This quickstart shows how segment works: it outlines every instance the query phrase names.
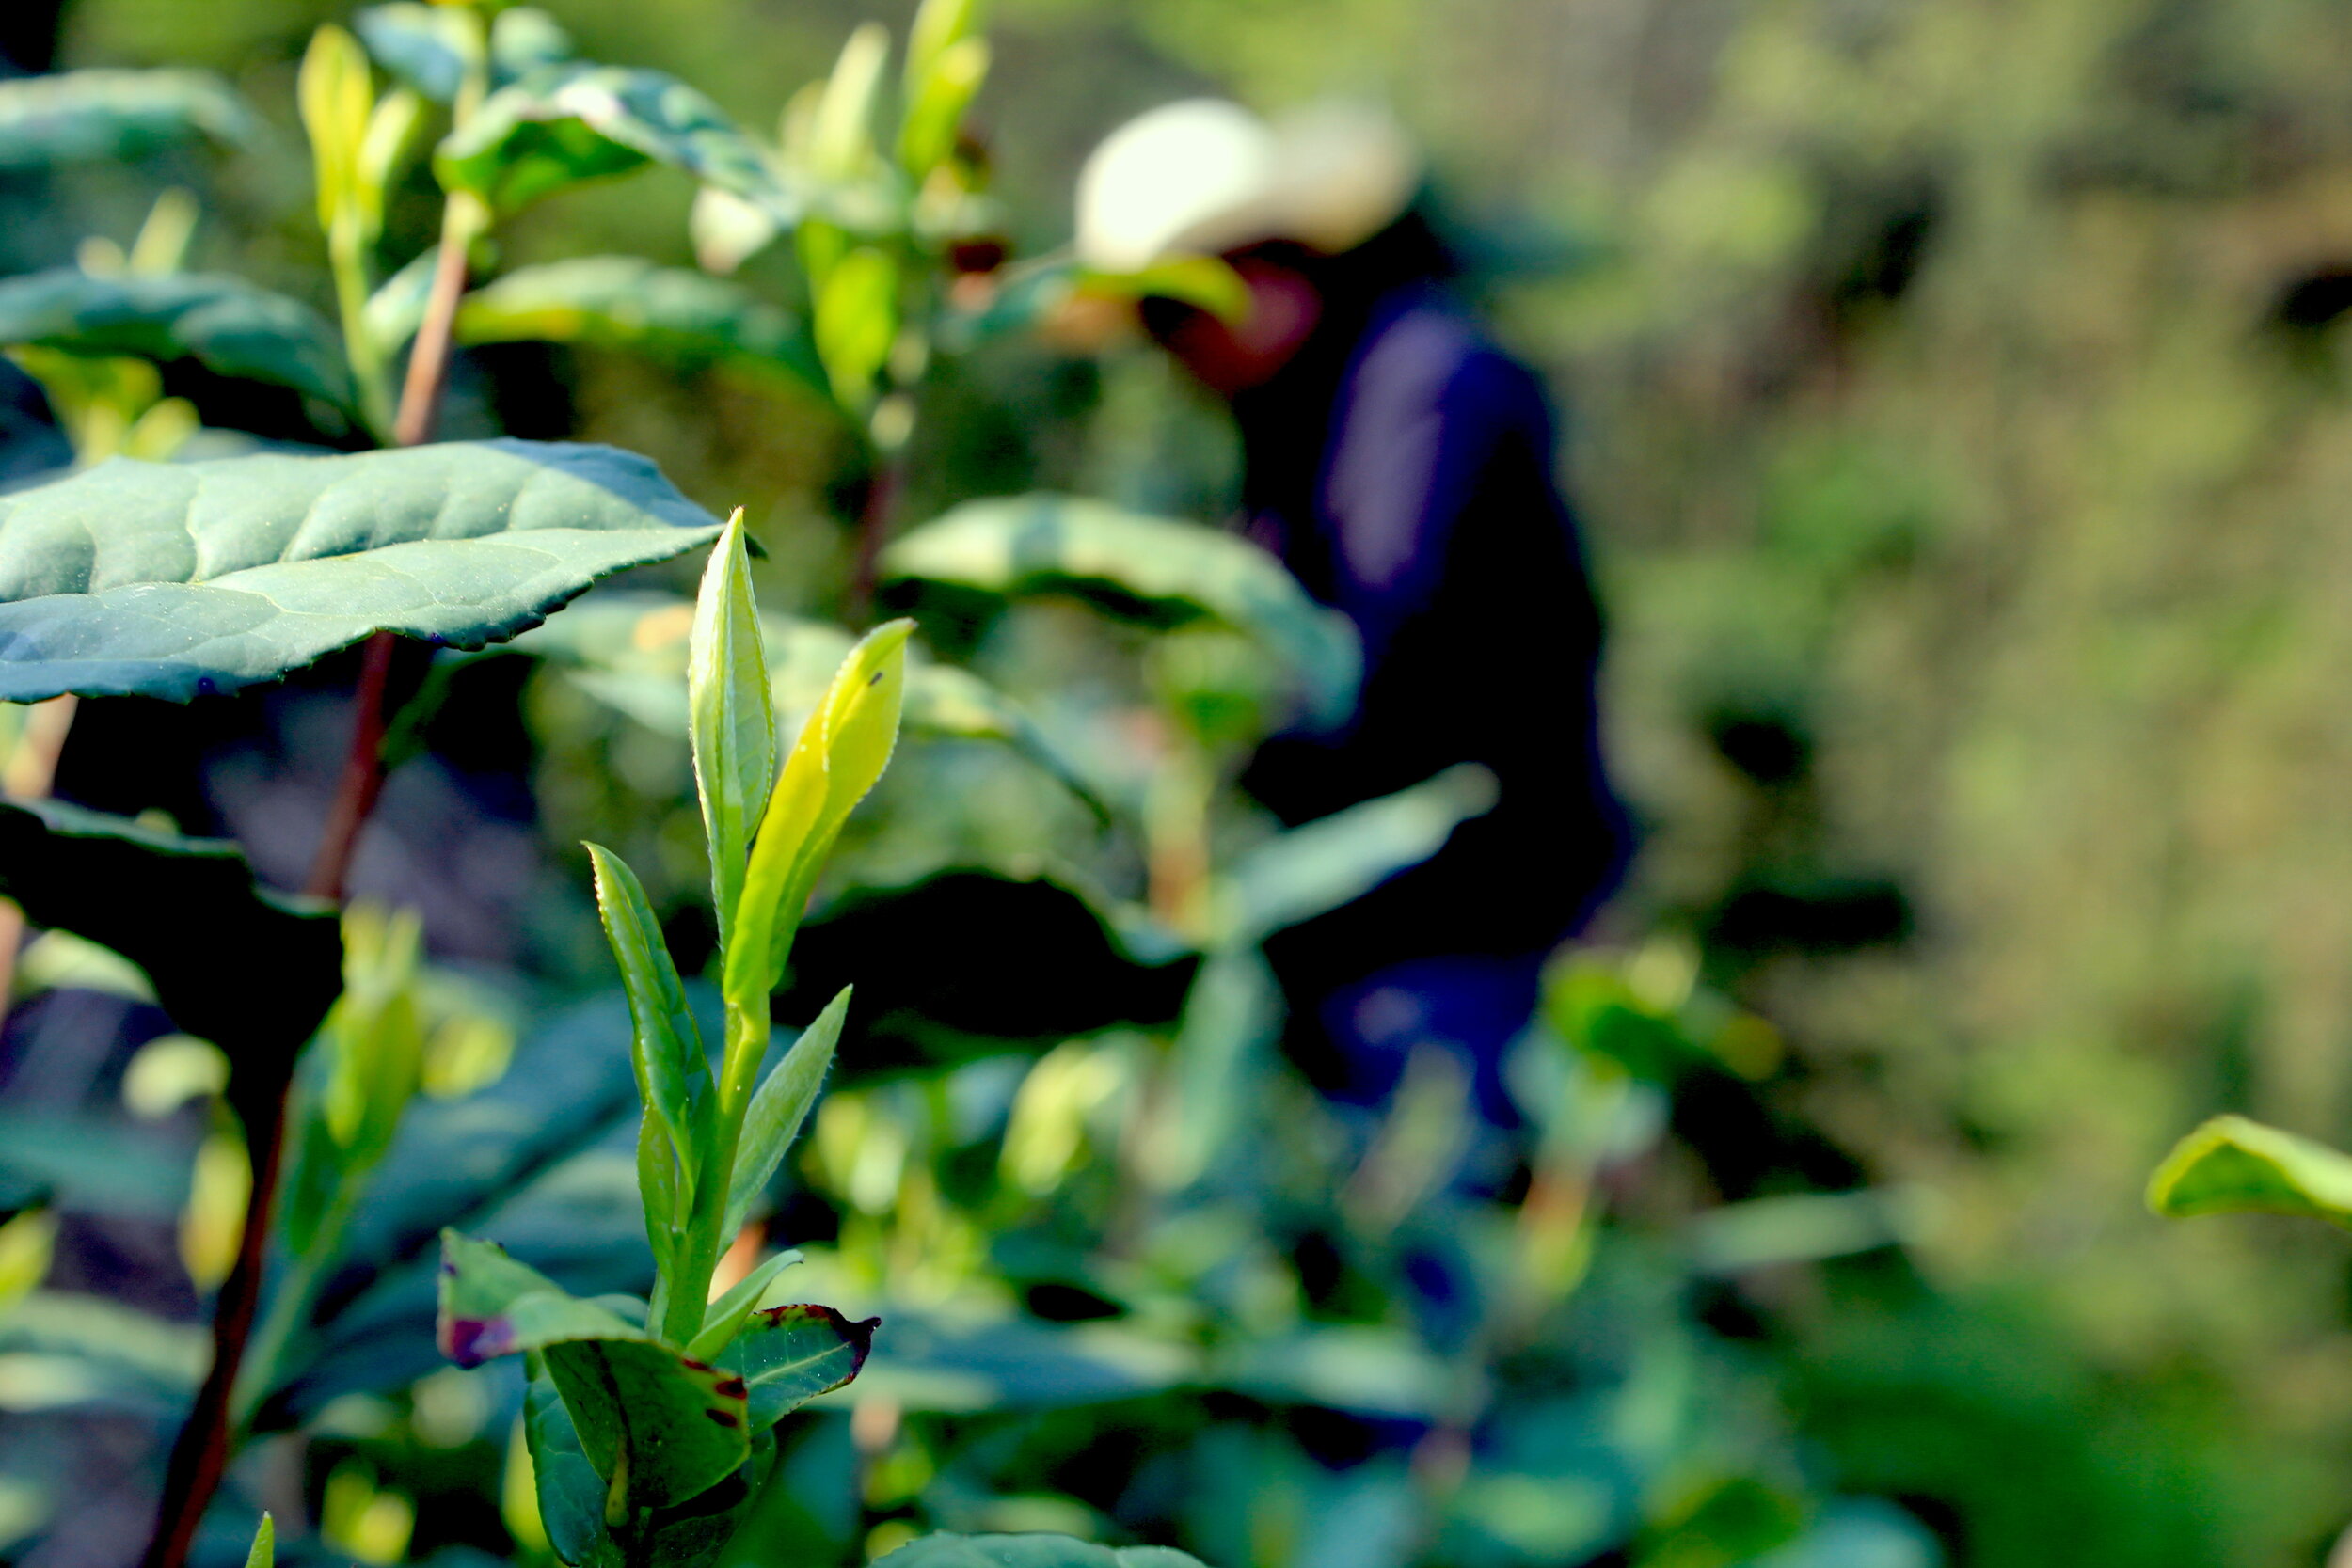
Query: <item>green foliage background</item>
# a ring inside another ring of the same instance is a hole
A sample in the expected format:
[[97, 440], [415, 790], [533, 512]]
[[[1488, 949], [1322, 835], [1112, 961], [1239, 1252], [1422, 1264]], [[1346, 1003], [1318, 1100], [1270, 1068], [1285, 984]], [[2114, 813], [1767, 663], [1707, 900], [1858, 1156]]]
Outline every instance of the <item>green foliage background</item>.
[[[1921, 1261], [1943, 1294], [1931, 1307], [1852, 1276], [1831, 1298], [1789, 1301], [1788, 1376], [1845, 1482], [1964, 1516], [1972, 1562], [2141, 1565], [2310, 1563], [2352, 1512], [2352, 1361], [2340, 1238], [2261, 1222], [2168, 1227], [2141, 1211], [2140, 1182], [2172, 1138], [2209, 1110], [2234, 1108], [2341, 1145], [2352, 1124], [2352, 727], [2349, 723], [2352, 427], [2341, 343], [2281, 308], [2297, 285], [2352, 263], [2352, 14], [2301, 0], [1006, 0], [994, 22], [1000, 66], [981, 103], [1016, 231], [1035, 247], [1066, 232], [1068, 179], [1090, 140], [1132, 110], [1208, 85], [1274, 106], [1330, 88], [1385, 90], [1429, 138], [1445, 193], [1477, 236], [1509, 340], [1550, 371], [1572, 415], [1569, 464], [1613, 622], [1608, 684], [1614, 762], [1649, 837], [1610, 928], [1709, 933], [1714, 975], [1784, 1027], [1802, 1062], [1788, 1106], [1934, 1201]], [[991, 358], [942, 467], [983, 489], [1063, 481], [1200, 511], [1232, 483], [1213, 422], [1144, 355], [1081, 378], [1032, 354]], [[830, 461], [777, 396], [583, 354], [577, 362], [579, 435], [651, 452], [690, 493], [755, 496], [767, 603], [791, 610], [799, 564], [839, 551], [814, 491]], [[904, 6], [763, 0], [560, 0], [585, 53], [675, 70], [756, 126], [870, 13], [902, 25]], [[69, 11], [68, 64], [213, 64], [276, 111], [310, 27], [345, 8], [277, 0], [82, 0]], [[684, 263], [688, 182], [664, 173], [549, 202], [516, 226], [515, 261], [627, 247]], [[1740, 897], [1817, 912], [1870, 885], [1900, 894], [1900, 932], [1863, 946], [1736, 940]], [[240, 264], [278, 285], [316, 270], [300, 192], [245, 185], [201, 247], [261, 233]], [[421, 185], [396, 217], [420, 244], [432, 214]], [[102, 214], [112, 193], [100, 176], [72, 198]], [[1740, 737], [1772, 739], [1781, 761], [1760, 767]], [[11, 261], [59, 260], [28, 233]], [[987, 407], [1051, 414], [1016, 429]]]

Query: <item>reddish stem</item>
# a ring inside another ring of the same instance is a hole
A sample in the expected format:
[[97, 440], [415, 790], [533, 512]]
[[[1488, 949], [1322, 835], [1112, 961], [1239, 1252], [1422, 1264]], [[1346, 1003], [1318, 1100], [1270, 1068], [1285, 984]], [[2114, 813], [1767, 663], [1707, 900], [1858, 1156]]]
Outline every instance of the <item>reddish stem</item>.
[[879, 558], [888, 540], [890, 520], [901, 483], [900, 467], [896, 457], [880, 458], [867, 480], [858, 519], [855, 551], [848, 596], [847, 618], [853, 628], [863, 628], [871, 621], [879, 584]]
[[266, 1096], [246, 1127], [248, 1144], [257, 1155], [248, 1211], [236, 1260], [216, 1300], [213, 1327], [213, 1362], [167, 1467], [158, 1530], [142, 1560], [142, 1568], [183, 1568], [209, 1503], [223, 1479], [230, 1453], [230, 1433], [233, 1392], [261, 1301], [267, 1241], [283, 1157], [285, 1098], [282, 1085], [274, 1096]]
[[[270, 1222], [283, 1160], [283, 1138], [292, 1064], [276, 1084], [252, 1085], [243, 1098], [247, 1141], [256, 1167], [236, 1262], [223, 1285], [215, 1309], [213, 1364], [169, 1458], [157, 1530], [141, 1568], [183, 1568], [200, 1522], [227, 1470], [234, 1444], [232, 1398], [262, 1296]], [[306, 890], [340, 903], [361, 832], [380, 796], [384, 782], [382, 748], [389, 719], [386, 698], [396, 644], [395, 634], [379, 630], [365, 644], [351, 744]], [[392, 435], [395, 446], [420, 445], [431, 439], [438, 416], [457, 309], [467, 283], [467, 249], [480, 219], [466, 198], [453, 197], [445, 220], [433, 285], [411, 355]]]

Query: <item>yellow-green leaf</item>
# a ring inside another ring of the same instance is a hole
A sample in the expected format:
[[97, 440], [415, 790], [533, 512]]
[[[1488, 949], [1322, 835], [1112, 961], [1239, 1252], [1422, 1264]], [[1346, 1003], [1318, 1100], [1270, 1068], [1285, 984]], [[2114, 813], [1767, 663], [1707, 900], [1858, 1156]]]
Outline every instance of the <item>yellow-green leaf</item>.
[[2221, 1212], [2261, 1212], [2320, 1218], [2352, 1229], [2352, 1157], [2320, 1144], [2235, 1115], [2214, 1117], [2183, 1139], [2153, 1175], [2148, 1191], [2148, 1204], [2157, 1213], [2175, 1217]]

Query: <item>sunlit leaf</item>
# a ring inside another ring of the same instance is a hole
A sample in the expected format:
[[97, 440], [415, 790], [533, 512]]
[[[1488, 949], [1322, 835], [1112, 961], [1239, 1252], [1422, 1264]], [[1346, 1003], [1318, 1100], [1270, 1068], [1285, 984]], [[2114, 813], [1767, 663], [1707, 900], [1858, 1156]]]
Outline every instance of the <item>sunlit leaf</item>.
[[816, 349], [837, 400], [851, 409], [862, 408], [873, 394], [876, 379], [887, 360], [898, 331], [898, 267], [887, 252], [867, 245], [848, 251], [827, 273], [818, 290], [813, 328]]
[[892, 578], [941, 583], [1004, 596], [1046, 594], [1074, 594], [1113, 613], [1169, 626], [1209, 616], [1253, 636], [1290, 666], [1317, 719], [1336, 723], [1352, 710], [1360, 673], [1360, 649], [1346, 617], [1316, 604], [1272, 555], [1245, 540], [1203, 525], [1126, 512], [1101, 502], [1048, 494], [970, 501], [909, 532], [883, 552], [882, 570]]
[[850, 812], [878, 779], [895, 745], [902, 702], [910, 622], [896, 621], [877, 628], [854, 646], [834, 677], [824, 703], [810, 715], [781, 772], [755, 842], [736, 926], [737, 941], [727, 955], [723, 991], [739, 1009], [759, 1005], [777, 983], [819, 866]]
[[701, 1329], [686, 1348], [689, 1356], [709, 1361], [717, 1357], [744, 1327], [769, 1288], [784, 1270], [803, 1261], [803, 1255], [795, 1249], [777, 1253], [753, 1268], [742, 1279], [707, 1305]]
[[93, 275], [72, 267], [0, 280], [0, 345], [39, 347], [89, 356], [135, 356], [160, 361], [192, 359], [218, 375], [281, 386], [348, 410], [357, 396], [336, 336], [326, 322], [308, 307], [228, 275]]
[[635, 876], [624, 863], [600, 846], [588, 845], [601, 917], [629, 1000], [636, 1031], [632, 1054], [644, 1104], [667, 1130], [684, 1180], [677, 1198], [691, 1199], [700, 1124], [711, 1091], [707, 1058], [660, 928]]
[[665, 268], [633, 257], [585, 257], [516, 269], [465, 298], [455, 322], [456, 336], [467, 343], [538, 341], [635, 351], [687, 369], [717, 363], [782, 379], [822, 394], [830, 388], [812, 345], [789, 315], [734, 283], [686, 269]]
[[271, 1515], [264, 1512], [250, 1546], [245, 1568], [273, 1568], [275, 1560], [274, 1523]]
[[2148, 1191], [2149, 1206], [2160, 1214], [2177, 1217], [2221, 1212], [2259, 1212], [2308, 1216], [2352, 1227], [2352, 1158], [2322, 1144], [2233, 1115], [2212, 1118], [2180, 1142], [2153, 1175]]
[[731, 1235], [740, 1227], [751, 1205], [769, 1183], [815, 1101], [829, 1071], [852, 992], [846, 987], [802, 1034], [755, 1092], [745, 1117], [731, 1189], [721, 1231]]
[[606, 447], [498, 440], [318, 457], [265, 454], [170, 466], [118, 459], [55, 483], [0, 498], [0, 701], [29, 702], [69, 691], [189, 699], [278, 677], [381, 629], [466, 649], [512, 637], [611, 572], [673, 556], [713, 539], [720, 528], [642, 459]]
[[783, 223], [797, 221], [802, 204], [749, 137], [702, 93], [658, 71], [567, 63], [544, 68], [492, 94], [439, 148], [435, 165], [446, 188], [474, 192], [501, 210], [512, 210], [580, 182], [630, 172], [657, 161], [768, 209]]
[[969, 106], [984, 83], [992, 56], [986, 40], [971, 37], [959, 40], [941, 52], [913, 97], [903, 121], [898, 145], [899, 161], [910, 175], [918, 179], [944, 162], [954, 150], [956, 138]]
[[758, 611], [752, 586], [741, 509], [738, 509], [710, 556], [698, 594], [689, 639], [688, 687], [691, 757], [709, 856], [712, 889], [723, 947], [730, 942], [752, 842], [773, 783], [776, 760], [775, 721]]
[[182, 70], [149, 71], [96, 69], [0, 81], [0, 168], [27, 168], [72, 161], [104, 161], [131, 157], [200, 135], [227, 144], [243, 145], [255, 139], [259, 121], [226, 82], [208, 72]]

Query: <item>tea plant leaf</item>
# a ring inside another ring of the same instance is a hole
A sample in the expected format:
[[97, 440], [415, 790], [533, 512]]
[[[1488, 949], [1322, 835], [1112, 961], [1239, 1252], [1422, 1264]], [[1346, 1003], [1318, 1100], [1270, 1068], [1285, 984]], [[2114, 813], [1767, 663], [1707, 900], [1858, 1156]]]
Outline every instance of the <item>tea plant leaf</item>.
[[701, 1331], [686, 1348], [688, 1355], [700, 1360], [714, 1360], [742, 1329], [767, 1290], [783, 1270], [803, 1261], [803, 1255], [795, 1249], [779, 1253], [755, 1266], [737, 1284], [707, 1306]]
[[787, 313], [734, 283], [689, 269], [663, 267], [635, 257], [585, 257], [516, 269], [465, 297], [454, 325], [459, 341], [469, 343], [538, 341], [638, 352], [686, 369], [717, 363], [772, 377], [821, 395], [830, 395], [829, 382], [809, 341]]
[[221, 376], [279, 385], [347, 411], [355, 406], [356, 391], [338, 341], [326, 320], [302, 304], [227, 274], [94, 275], [68, 266], [0, 280], [0, 345], [40, 347], [89, 356], [134, 356], [162, 361], [191, 358]]
[[248, 1552], [245, 1568], [274, 1568], [275, 1556], [273, 1517], [266, 1511], [262, 1515]]
[[152, 982], [158, 1003], [183, 1030], [219, 1044], [233, 1061], [230, 1098], [265, 1086], [274, 1092], [296, 1053], [317, 1027], [342, 989], [342, 936], [333, 911], [280, 898], [259, 886], [242, 851], [230, 842], [189, 838], [57, 802], [0, 802], [0, 894], [16, 900], [36, 926], [73, 931], [140, 965]]
[[373, 6], [358, 12], [352, 24], [376, 62], [428, 98], [444, 104], [453, 102], [469, 74], [483, 71], [488, 65], [480, 19], [460, 8], [425, 4], [421, 0], [401, 0], [397, 3]]
[[2352, 1157], [2318, 1143], [2234, 1115], [2213, 1117], [2179, 1143], [2151, 1178], [2147, 1202], [2156, 1213], [2175, 1217], [2221, 1212], [2259, 1212], [2315, 1217], [2352, 1228]]
[[730, 942], [754, 834], [767, 802], [775, 770], [775, 721], [759, 616], [753, 592], [741, 510], [738, 508], [708, 561], [698, 595], [689, 639], [688, 687], [691, 757], [709, 855], [713, 896], [723, 947]]
[[[849, 813], [877, 781], [895, 746], [905, 683], [906, 648], [913, 623], [901, 620], [880, 626], [854, 646], [834, 677], [823, 704], [811, 713], [782, 770], [755, 841], [736, 925], [737, 941], [726, 956], [723, 990], [732, 1007], [762, 1006], [781, 976], [792, 940], [820, 866]], [[727, 1085], [721, 1092], [732, 1096], [749, 1085]]]
[[696, 1497], [741, 1467], [749, 1453], [744, 1381], [683, 1356], [676, 1351], [640, 1338], [586, 1339], [551, 1345], [543, 1354], [591, 1465], [610, 1482], [627, 1454], [626, 1495], [631, 1508], [669, 1508]]
[[852, 991], [845, 987], [799, 1037], [755, 1094], [745, 1118], [722, 1232], [732, 1235], [740, 1228], [750, 1207], [772, 1177], [818, 1096], [831, 1066]]
[[827, 373], [834, 396], [845, 408], [861, 409], [872, 399], [876, 379], [888, 358], [898, 333], [898, 267], [891, 256], [878, 247], [862, 246], [847, 253], [828, 271], [818, 293], [813, 322], [816, 352]]
[[876, 1560], [872, 1568], [1203, 1568], [1199, 1560], [1178, 1550], [1153, 1546], [1116, 1548], [1050, 1534], [963, 1535], [942, 1533], [921, 1538]]
[[0, 498], [0, 701], [29, 702], [69, 691], [188, 699], [281, 676], [379, 629], [469, 650], [513, 636], [611, 572], [667, 558], [712, 540], [720, 527], [638, 456], [597, 446], [495, 440], [318, 457], [263, 454], [171, 466], [118, 459], [45, 486]]
[[655, 1511], [630, 1528], [632, 1554], [616, 1542], [604, 1519], [610, 1488], [587, 1458], [570, 1415], [551, 1377], [533, 1377], [526, 1397], [526, 1421], [541, 1516], [556, 1557], [573, 1568], [620, 1568], [627, 1561], [659, 1562], [666, 1568], [700, 1568], [713, 1560], [734, 1533], [773, 1453], [773, 1434], [763, 1433], [750, 1443], [747, 1461], [731, 1476], [678, 1507]]
[[538, 1352], [564, 1399], [583, 1448], [598, 1474], [610, 1481], [627, 1452], [627, 1495], [633, 1507], [664, 1507], [693, 1497], [741, 1465], [748, 1450], [743, 1380], [684, 1356], [598, 1303], [575, 1299], [494, 1244], [445, 1233], [437, 1339], [444, 1354], [461, 1368], [516, 1352]]
[[571, 184], [629, 172], [655, 161], [682, 169], [704, 182], [762, 206], [786, 225], [797, 220], [802, 206], [752, 140], [706, 96], [665, 73], [648, 70], [582, 64], [547, 66], [491, 94], [463, 126], [447, 137], [436, 154], [436, 168], [445, 188], [473, 192], [500, 210], [514, 210]]
[[755, 1432], [765, 1432], [795, 1408], [854, 1379], [866, 1359], [880, 1318], [852, 1322], [830, 1307], [796, 1304], [755, 1312], [749, 1324], [718, 1358], [720, 1366], [740, 1373], [748, 1391], [750, 1418]]
[[638, 879], [623, 861], [600, 846], [588, 844], [599, 910], [629, 1001], [634, 1025], [632, 1058], [644, 1104], [665, 1128], [685, 1178], [679, 1200], [690, 1200], [696, 1165], [698, 1132], [711, 1087], [707, 1058], [666, 943]]
[[109, 161], [132, 157], [201, 135], [232, 146], [255, 140], [259, 123], [242, 99], [219, 77], [198, 71], [100, 69], [62, 72], [0, 82], [0, 168], [35, 168], [68, 161]]
[[1479, 765], [1464, 763], [1406, 790], [1358, 804], [1278, 835], [1235, 857], [1214, 895], [1217, 941], [1252, 946], [1274, 933], [1354, 901], [1393, 875], [1436, 855], [1458, 825], [1492, 808], [1498, 793], [1492, 774]]
[[1041, 494], [968, 502], [904, 535], [883, 553], [882, 567], [889, 577], [951, 585], [1006, 597], [1042, 594], [1073, 594], [1112, 613], [1160, 625], [1179, 625], [1206, 616], [1253, 636], [1290, 665], [1317, 721], [1336, 723], [1352, 711], [1361, 669], [1360, 648], [1345, 616], [1317, 605], [1270, 554], [1245, 540], [1202, 525], [1131, 513], [1097, 501]]
[[502, 10], [492, 20], [489, 47], [493, 87], [501, 87], [541, 69], [569, 60], [574, 55], [573, 40], [560, 23], [545, 9], [518, 5]]

